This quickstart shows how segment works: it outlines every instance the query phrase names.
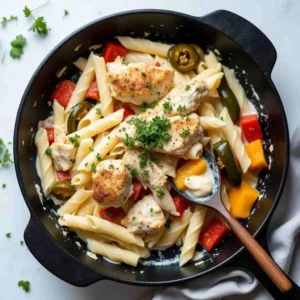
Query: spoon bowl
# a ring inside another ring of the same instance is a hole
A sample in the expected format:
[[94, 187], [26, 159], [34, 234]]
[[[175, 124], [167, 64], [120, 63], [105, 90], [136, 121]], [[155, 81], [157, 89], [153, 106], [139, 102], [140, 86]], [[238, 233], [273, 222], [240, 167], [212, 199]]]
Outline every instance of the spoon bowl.
[[221, 183], [221, 178], [219, 168], [217, 163], [215, 159], [212, 155], [208, 150], [204, 149], [203, 153], [201, 158], [205, 160], [208, 169], [210, 169], [212, 175], [213, 185], [212, 191], [207, 195], [202, 197], [198, 197], [187, 191], [178, 189], [178, 188], [171, 178], [169, 181], [173, 188], [181, 195], [185, 198], [197, 204], [203, 204], [214, 199], [215, 198], [219, 195], [220, 195]]

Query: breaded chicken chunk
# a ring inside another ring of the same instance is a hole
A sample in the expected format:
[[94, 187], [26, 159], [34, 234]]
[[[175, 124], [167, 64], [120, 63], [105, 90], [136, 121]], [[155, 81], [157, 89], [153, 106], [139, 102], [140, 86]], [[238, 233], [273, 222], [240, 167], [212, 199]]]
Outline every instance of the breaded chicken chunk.
[[136, 203], [128, 212], [127, 216], [121, 220], [121, 224], [128, 228], [129, 231], [133, 233], [151, 233], [159, 230], [163, 226], [164, 226], [166, 221], [162, 209], [158, 205], [152, 195], [148, 195]]
[[150, 66], [143, 63], [133, 63], [125, 64], [121, 62], [107, 63], [108, 77], [110, 84], [111, 93], [114, 98], [123, 102], [130, 103], [137, 105], [141, 105], [144, 103], [152, 103], [161, 99], [169, 92], [172, 87], [174, 76], [174, 70], [170, 69], [165, 69], [160, 67]]
[[97, 201], [102, 207], [121, 207], [125, 203], [132, 193], [133, 189], [131, 177], [127, 168], [123, 160], [105, 160], [100, 162], [97, 168], [97, 172], [93, 176], [93, 191], [92, 195], [93, 199]]

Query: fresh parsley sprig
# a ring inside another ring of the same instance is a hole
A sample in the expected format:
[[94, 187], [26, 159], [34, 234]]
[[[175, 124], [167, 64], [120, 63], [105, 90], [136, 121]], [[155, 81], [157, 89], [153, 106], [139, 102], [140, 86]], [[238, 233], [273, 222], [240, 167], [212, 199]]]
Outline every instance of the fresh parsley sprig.
[[37, 10], [46, 5], [49, 1], [47, 1], [47, 2], [40, 6], [34, 9], [29, 9], [26, 5], [23, 11], [25, 16], [26, 17], [30, 17], [34, 19], [34, 23], [32, 25], [29, 29], [29, 31], [32, 31], [37, 33], [40, 35], [47, 35], [49, 30], [49, 29], [46, 22], [45, 23], [44, 17], [39, 17], [35, 19], [33, 16], [33, 12]]
[[30, 283], [29, 281], [25, 281], [21, 280], [18, 282], [18, 286], [23, 288], [23, 289], [27, 294], [30, 290]]
[[11, 160], [11, 155], [4, 142], [3, 139], [0, 138], [0, 166], [4, 167], [5, 166], [9, 164], [9, 163], [13, 163], [12, 158]]
[[10, 55], [13, 59], [20, 58], [23, 53], [23, 49], [27, 42], [26, 38], [22, 35], [17, 35], [15, 39], [11, 42], [11, 46]]
[[18, 20], [18, 17], [16, 16], [11, 15], [10, 17], [3, 17], [1, 22], [2, 26], [6, 26], [6, 24], [12, 21], [17, 20]]

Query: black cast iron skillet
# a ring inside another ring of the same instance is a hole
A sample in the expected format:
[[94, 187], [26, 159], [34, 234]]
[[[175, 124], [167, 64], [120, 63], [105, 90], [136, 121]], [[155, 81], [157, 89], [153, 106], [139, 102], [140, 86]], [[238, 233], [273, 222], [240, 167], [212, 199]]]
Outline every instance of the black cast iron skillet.
[[[71, 240], [77, 239], [70, 233], [67, 238], [63, 236], [52, 211], [54, 207], [49, 200], [43, 209], [33, 184], [40, 183], [35, 167], [36, 150], [33, 139], [37, 128], [38, 121], [46, 118], [50, 112], [48, 104], [49, 97], [57, 82], [56, 72], [64, 66], [68, 66], [65, 76], [69, 76], [72, 69], [72, 62], [79, 56], [86, 56], [89, 46], [104, 43], [118, 35], [125, 36], [144, 37], [145, 32], [149, 33], [148, 39], [173, 43], [184, 42], [198, 44], [204, 48], [210, 46], [220, 50], [224, 64], [236, 69], [238, 76], [246, 91], [247, 95], [259, 112], [265, 143], [266, 156], [272, 158], [272, 167], [262, 172], [259, 177], [258, 188], [264, 196], [256, 205], [251, 216], [244, 222], [250, 233], [258, 238], [260, 233], [261, 243], [266, 247], [266, 230], [271, 216], [280, 198], [287, 174], [289, 158], [289, 143], [288, 128], [285, 113], [279, 96], [271, 80], [270, 75], [276, 60], [276, 50], [267, 37], [257, 28], [249, 22], [235, 14], [222, 10], [200, 17], [195, 17], [170, 11], [152, 10], [138, 10], [113, 15], [95, 21], [83, 27], [66, 38], [46, 57], [30, 80], [20, 104], [17, 116], [14, 135], [14, 156], [17, 175], [21, 190], [31, 214], [30, 220], [24, 234], [25, 241], [29, 249], [39, 262], [52, 273], [63, 280], [77, 286], [86, 286], [103, 279], [109, 279], [129, 284], [158, 286], [171, 284], [176, 285], [192, 279], [198, 278], [218, 269], [237, 267], [250, 271], [261, 281], [274, 297], [279, 299], [300, 298], [296, 284], [290, 293], [283, 295], [264, 274], [250, 256], [243, 252], [242, 246], [234, 236], [230, 236], [207, 258], [212, 258], [197, 266], [191, 263], [182, 268], [176, 263], [160, 266], [140, 266], [135, 268], [125, 265], [112, 264], [102, 259], [95, 261], [85, 254], [84, 248], [80, 248]], [[173, 249], [164, 252], [165, 258], [172, 258], [177, 250]], [[252, 89], [252, 85], [260, 97], [260, 101], [255, 98]], [[154, 254], [150, 259], [155, 262], [158, 255]], [[274, 146], [274, 152], [269, 151], [270, 144]], [[73, 51], [78, 45], [82, 45], [77, 51]]]

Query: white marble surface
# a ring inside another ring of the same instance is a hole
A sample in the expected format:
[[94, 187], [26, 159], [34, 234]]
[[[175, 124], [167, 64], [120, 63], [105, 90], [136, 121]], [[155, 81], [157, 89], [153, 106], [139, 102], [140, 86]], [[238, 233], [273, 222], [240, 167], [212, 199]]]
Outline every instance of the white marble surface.
[[[16, 112], [23, 92], [32, 74], [46, 54], [60, 41], [67, 35], [79, 27], [99, 17], [113, 13], [131, 9], [144, 8], [155, 8], [168, 9], [183, 12], [188, 14], [200, 16], [218, 9], [227, 9], [243, 16], [258, 26], [271, 40], [277, 49], [278, 57], [272, 76], [284, 103], [289, 122], [290, 134], [294, 131], [298, 118], [300, 108], [299, 91], [299, 84], [300, 78], [298, 61], [300, 21], [300, 2], [295, 0], [267, 0], [263, 1], [215, 0], [190, 1], [158, 0], [147, 1], [143, 0], [125, 1], [69, 0], [50, 0], [49, 4], [39, 11], [39, 15], [44, 15], [52, 30], [47, 37], [41, 38], [27, 31], [30, 22], [21, 15], [25, 4], [33, 8], [41, 4], [43, 0], [29, 0], [25, 1], [12, 0], [8, 1], [0, 0], [0, 16], [19, 15], [19, 22], [9, 24], [4, 28], [0, 26], [0, 53], [8, 52], [10, 41], [18, 34], [24, 34], [28, 39], [28, 44], [25, 49], [25, 53], [20, 61], [13, 61], [7, 54], [4, 62], [0, 67], [0, 136], [6, 141], [12, 141]], [[129, 286], [108, 281], [100, 282], [86, 288], [77, 288], [63, 282], [55, 277], [41, 266], [24, 246], [20, 245], [25, 227], [29, 218], [29, 213], [20, 192], [13, 167], [0, 169], [0, 299], [11, 300], [27, 299], [38, 300], [61, 300], [65, 299], [80, 300], [106, 299], [104, 300], [120, 299], [124, 300], [140, 299], [152, 293], [155, 289]], [[300, 202], [290, 203], [288, 199], [282, 199], [272, 223], [273, 228], [277, 226], [300, 210]], [[300, 273], [296, 266], [300, 261], [299, 251], [295, 256], [290, 275], [300, 284]], [[32, 286], [30, 294], [25, 294], [17, 285], [18, 280], [29, 280]], [[249, 295], [244, 299], [270, 299], [261, 289]], [[68, 9], [70, 13], [69, 17], [63, 18], [63, 9]], [[5, 237], [6, 232], [12, 232], [11, 240]], [[7, 183], [6, 189], [1, 189], [2, 183]], [[230, 297], [230, 299], [237, 299], [242, 297]]]

